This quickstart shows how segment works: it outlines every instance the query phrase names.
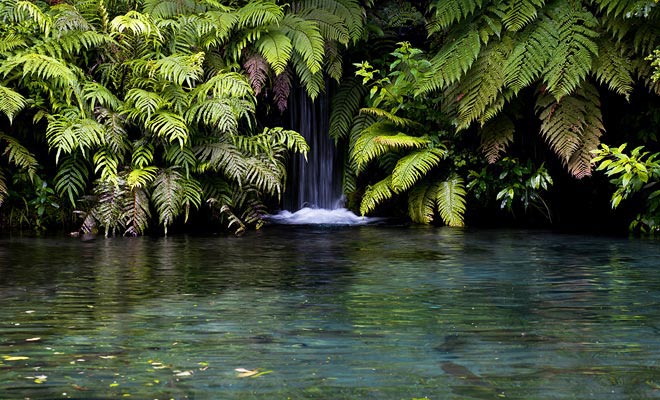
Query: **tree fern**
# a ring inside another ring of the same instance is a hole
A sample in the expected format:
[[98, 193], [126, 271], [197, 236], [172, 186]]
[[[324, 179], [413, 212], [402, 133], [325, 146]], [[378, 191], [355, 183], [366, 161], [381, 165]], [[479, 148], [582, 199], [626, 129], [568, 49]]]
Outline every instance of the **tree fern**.
[[146, 128], [157, 136], [166, 138], [170, 143], [175, 142], [179, 144], [182, 148], [187, 141], [189, 136], [189, 130], [185, 120], [182, 116], [172, 112], [164, 111], [157, 111], [152, 119], [147, 122]]
[[147, 191], [141, 187], [135, 187], [130, 190], [124, 204], [121, 217], [125, 222], [123, 224], [126, 228], [123, 234], [126, 235], [137, 236], [143, 234], [148, 226], [150, 215], [149, 199]]
[[591, 166], [590, 161], [592, 157], [590, 152], [598, 146], [599, 139], [604, 129], [602, 122], [598, 92], [592, 85], [584, 85], [574, 96], [567, 96], [558, 102], [548, 95], [540, 97], [537, 103], [537, 109], [542, 122], [541, 129], [542, 135], [574, 176], [580, 178], [591, 174]]
[[390, 136], [397, 133], [396, 128], [393, 124], [385, 121], [381, 121], [373, 124], [361, 132], [354, 142], [350, 152], [350, 158], [355, 170], [359, 172], [372, 160], [388, 151], [390, 147], [382, 143], [375, 140], [379, 136]]
[[293, 51], [297, 52], [304, 61], [307, 67], [312, 74], [316, 73], [321, 70], [325, 52], [324, 47], [324, 40], [320, 32], [318, 27], [314, 22], [306, 20], [293, 14], [287, 14], [279, 24], [282, 30], [291, 40]]
[[550, 92], [558, 100], [565, 95], [569, 94], [584, 81], [591, 68], [593, 58], [598, 55], [598, 48], [595, 39], [599, 34], [594, 30], [598, 23], [594, 16], [587, 11], [563, 3], [549, 10], [549, 15], [556, 23], [557, 28], [556, 35], [556, 45], [551, 52], [552, 55], [544, 72], [544, 80]]
[[13, 137], [0, 132], [0, 143], [4, 143], [5, 150], [1, 154], [6, 157], [8, 162], [28, 172], [29, 176], [32, 178], [36, 172], [37, 167], [39, 165], [34, 155], [17, 140]]
[[11, 123], [14, 117], [19, 112], [27, 105], [26, 99], [20, 94], [11, 89], [4, 86], [0, 85], [0, 112], [5, 114]]
[[599, 52], [598, 57], [594, 59], [593, 68], [593, 72], [597, 80], [602, 84], [608, 86], [610, 90], [619, 94], [623, 95], [628, 99], [633, 89], [633, 64], [624, 47], [621, 43], [611, 41], [602, 36], [599, 45]]
[[412, 187], [408, 196], [408, 214], [414, 223], [427, 224], [433, 222], [436, 211], [436, 202], [438, 186], [425, 179], [425, 180], [419, 182]]
[[509, 0], [506, 5], [505, 14], [502, 19], [503, 22], [507, 30], [514, 31], [518, 31], [528, 24], [532, 22], [536, 19], [538, 10], [545, 5], [545, 0]]
[[483, 6], [484, 2], [483, 0], [462, 0], [454, 1], [436, 0], [431, 3], [430, 8], [434, 13], [434, 17], [428, 28], [431, 34], [447, 28], [453, 24], [462, 20], [475, 13], [475, 11]]
[[391, 188], [392, 177], [391, 175], [386, 178], [373, 185], [367, 187], [362, 199], [360, 206], [360, 212], [363, 216], [373, 211], [376, 207], [376, 206], [384, 201], [393, 197], [394, 193]]
[[73, 154], [63, 159], [55, 176], [55, 188], [59, 195], [67, 198], [74, 207], [78, 199], [84, 192], [87, 182], [89, 172], [85, 160], [78, 154]]
[[173, 223], [175, 218], [181, 213], [183, 207], [184, 193], [184, 178], [179, 172], [172, 168], [161, 170], [152, 185], [152, 200], [159, 217], [159, 221], [163, 226], [165, 234], [167, 234], [167, 227]]
[[498, 117], [488, 123], [480, 130], [481, 142], [480, 148], [489, 163], [494, 163], [501, 157], [502, 153], [506, 151], [507, 146], [512, 142], [515, 129], [514, 125], [510, 118], [504, 115], [499, 115]]
[[269, 69], [268, 64], [262, 56], [258, 54], [252, 54], [244, 61], [243, 66], [248, 76], [249, 81], [254, 91], [255, 95], [259, 95], [261, 91], [266, 85], [268, 78]]
[[454, 176], [446, 180], [439, 183], [436, 194], [436, 198], [439, 214], [445, 224], [454, 227], [460, 227], [464, 226], [464, 221], [463, 217], [466, 207], [465, 197], [466, 193], [462, 178]]
[[396, 194], [407, 190], [419, 180], [430, 172], [434, 167], [438, 166], [441, 160], [446, 156], [446, 152], [441, 149], [432, 148], [415, 151], [401, 158], [397, 163], [392, 173], [391, 188]]
[[148, 187], [154, 181], [156, 177], [158, 172], [158, 168], [153, 166], [143, 166], [145, 167], [136, 168], [131, 170], [126, 177], [126, 183], [131, 190], [138, 188], [139, 189], [143, 189]]
[[329, 136], [336, 141], [348, 138], [352, 126], [354, 121], [354, 117], [360, 108], [362, 97], [366, 94], [366, 90], [363, 85], [359, 82], [357, 78], [352, 78], [342, 81], [337, 93], [333, 97], [329, 125]]

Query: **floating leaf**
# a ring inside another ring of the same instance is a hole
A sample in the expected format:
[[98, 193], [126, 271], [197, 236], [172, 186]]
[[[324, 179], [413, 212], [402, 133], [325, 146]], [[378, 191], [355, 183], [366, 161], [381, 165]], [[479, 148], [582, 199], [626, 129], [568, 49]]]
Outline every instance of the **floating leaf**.
[[250, 370], [243, 368], [236, 368], [235, 371], [240, 373], [236, 376], [240, 378], [249, 377], [255, 375], [259, 373], [259, 369]]
[[24, 340], [27, 342], [32, 342], [41, 340], [41, 338], [39, 337], [34, 337], [32, 338], [28, 338]]
[[184, 371], [176, 373], [175, 376], [189, 376], [193, 375], [193, 371], [189, 371]]
[[112, 355], [107, 355], [109, 356], [99, 356], [99, 358], [104, 359], [112, 359], [116, 358], [116, 357]]
[[5, 361], [16, 361], [25, 360], [29, 359], [29, 357], [23, 356], [6, 356], [6, 355], [2, 357]]

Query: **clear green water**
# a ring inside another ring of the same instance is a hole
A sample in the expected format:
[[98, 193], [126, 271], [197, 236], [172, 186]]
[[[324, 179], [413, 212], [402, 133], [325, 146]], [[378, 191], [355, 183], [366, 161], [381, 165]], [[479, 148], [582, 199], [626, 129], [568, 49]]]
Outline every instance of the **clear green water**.
[[[128, 396], [139, 399], [468, 399], [660, 399], [660, 248], [658, 242], [562, 235], [521, 231], [466, 231], [446, 229], [365, 226], [352, 228], [270, 227], [242, 238], [218, 237], [121, 238], [81, 242], [74, 239], [0, 238], [0, 399], [40, 399], [61, 398], [116, 399]], [[237, 367], [260, 372], [251, 377], [238, 377]]]

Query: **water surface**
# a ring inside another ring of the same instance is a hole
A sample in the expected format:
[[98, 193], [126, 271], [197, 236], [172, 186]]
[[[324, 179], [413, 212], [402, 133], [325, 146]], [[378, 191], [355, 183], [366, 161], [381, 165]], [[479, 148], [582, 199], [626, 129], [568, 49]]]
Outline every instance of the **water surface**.
[[44, 398], [253, 399], [624, 399], [660, 398], [660, 249], [657, 242], [565, 235], [525, 231], [485, 231], [387, 226], [319, 227], [270, 226], [241, 238], [225, 237], [114, 238], [85, 242], [67, 238], [2, 238], [0, 246], [0, 399]]

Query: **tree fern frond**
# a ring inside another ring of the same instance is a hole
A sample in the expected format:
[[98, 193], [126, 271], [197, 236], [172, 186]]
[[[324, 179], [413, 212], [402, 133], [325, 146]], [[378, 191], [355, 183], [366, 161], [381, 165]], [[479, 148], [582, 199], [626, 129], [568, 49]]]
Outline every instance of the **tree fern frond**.
[[173, 166], [179, 167], [179, 168], [183, 167], [185, 171], [185, 177], [189, 178], [191, 171], [194, 171], [197, 164], [197, 159], [192, 148], [188, 146], [169, 145], [166, 150], [165, 157], [166, 162]]
[[0, 53], [8, 53], [18, 49], [24, 49], [28, 47], [28, 42], [25, 36], [17, 34], [12, 32], [8, 32], [0, 36]]
[[438, 186], [433, 184], [429, 184], [428, 180], [423, 180], [413, 186], [408, 195], [408, 214], [414, 223], [427, 224], [432, 222], [434, 218], [436, 210], [436, 202]]
[[459, 80], [462, 75], [469, 69], [478, 56], [481, 49], [481, 39], [477, 28], [471, 24], [467, 24], [453, 32], [447, 40], [447, 44], [443, 46], [440, 50], [430, 61], [432, 66], [429, 75], [421, 82], [416, 94], [427, 93], [438, 89], [442, 89]]
[[158, 168], [154, 166], [146, 166], [142, 168], [136, 168], [131, 170], [126, 177], [126, 183], [131, 190], [142, 188], [146, 188], [154, 181], [156, 177], [158, 172]]
[[158, 28], [154, 23], [154, 20], [147, 15], [134, 10], [130, 10], [126, 14], [117, 16], [110, 22], [110, 26], [113, 32], [117, 34], [128, 32], [136, 36], [140, 36], [149, 37], [153, 36], [160, 39], [162, 36]]
[[[421, 137], [411, 136], [400, 132], [393, 135], [378, 136], [373, 139], [376, 142], [380, 144], [385, 145], [391, 148], [418, 148], [427, 147], [431, 142], [428, 137]], [[437, 149], [441, 151], [443, 149]]]
[[445, 29], [457, 22], [462, 21], [474, 13], [483, 6], [484, 2], [483, 0], [460, 0], [454, 1], [436, 0], [431, 3], [429, 7], [434, 13], [432, 22], [427, 27], [430, 35]]
[[[343, 22], [341, 29], [334, 19], [334, 18], [323, 19], [327, 22], [332, 23], [336, 28], [344, 30], [343, 26], [347, 27], [350, 38], [353, 42], [357, 42], [362, 37], [364, 28], [365, 12], [359, 1], [355, 0], [305, 0], [301, 2], [302, 8], [299, 13], [309, 19], [314, 19], [310, 14], [316, 10], [321, 11], [321, 10], [330, 15], [339, 17]], [[323, 34], [326, 39], [336, 40], [332, 36]]]
[[386, 178], [373, 185], [368, 186], [363, 196], [360, 206], [360, 212], [363, 216], [373, 211], [380, 203], [393, 197], [394, 193], [391, 188], [392, 177], [391, 175]]
[[557, 100], [569, 94], [583, 82], [586, 76], [590, 72], [593, 58], [598, 55], [598, 49], [595, 39], [599, 34], [594, 30], [599, 23], [591, 12], [561, 4], [550, 10], [550, 16], [557, 24], [556, 46], [552, 50], [552, 54], [543, 75], [548, 91], [554, 95]]
[[83, 85], [82, 92], [83, 97], [92, 108], [99, 106], [115, 110], [119, 109], [122, 103], [114, 93], [102, 84], [95, 82], [88, 82]]
[[89, 173], [89, 171], [84, 159], [76, 154], [72, 154], [64, 159], [62, 163], [61, 163], [55, 176], [55, 188], [59, 195], [63, 197], [67, 197], [72, 205], [75, 207], [76, 199], [81, 196], [85, 189]]
[[254, 91], [255, 95], [259, 95], [262, 89], [267, 84], [269, 69], [268, 64], [262, 56], [258, 54], [252, 54], [244, 61], [243, 66], [248, 77], [250, 84]]
[[278, 199], [281, 195], [282, 188], [279, 169], [273, 163], [254, 157], [248, 157], [246, 161], [245, 181], [254, 185], [260, 190], [271, 195], [277, 195]]
[[125, 237], [126, 235], [137, 236], [143, 234], [148, 226], [150, 215], [149, 199], [147, 191], [141, 187], [133, 187], [128, 193], [127, 200], [123, 208], [121, 218], [126, 221], [125, 224], [126, 229], [123, 234]]
[[190, 109], [186, 111], [185, 117], [187, 121], [205, 124], [206, 126], [211, 127], [222, 133], [235, 133], [238, 129], [238, 120], [231, 102], [227, 99], [211, 99], [203, 102], [194, 104]]
[[5, 142], [5, 148], [1, 155], [6, 156], [9, 163], [14, 165], [27, 171], [32, 179], [39, 164], [38, 163], [34, 155], [15, 138], [0, 132], [0, 143]]
[[549, 96], [540, 96], [537, 102], [537, 111], [542, 122], [540, 131], [551, 147], [574, 176], [579, 178], [591, 175], [591, 165], [590, 161], [593, 155], [589, 152], [599, 145], [599, 138], [604, 130], [600, 108], [598, 92], [592, 85], [585, 84], [572, 96], [567, 96], [556, 102]]
[[390, 147], [374, 139], [378, 137], [395, 135], [397, 131], [395, 126], [389, 122], [381, 121], [372, 124], [361, 132], [354, 142], [349, 155], [355, 170], [359, 172], [372, 160], [380, 156], [390, 150]]
[[54, 13], [52, 29], [57, 32], [55, 36], [59, 36], [63, 33], [74, 31], [81, 33], [93, 30], [92, 26], [86, 18], [80, 13], [76, 7], [63, 3], [61, 3], [51, 7], [50, 11]]
[[135, 169], [140, 169], [144, 168], [152, 163], [154, 158], [154, 148], [153, 144], [145, 140], [136, 141], [133, 145], [132, 164]]
[[453, 176], [448, 179], [439, 183], [437, 188], [436, 199], [439, 213], [441, 218], [446, 225], [454, 227], [460, 227], [464, 226], [464, 215], [466, 208], [466, 203], [465, 198], [466, 194], [463, 179], [457, 176]]
[[264, 128], [262, 135], [269, 137], [273, 145], [282, 145], [288, 150], [301, 154], [305, 159], [310, 148], [305, 139], [300, 133], [292, 130], [287, 130], [277, 127], [275, 128]]
[[506, 12], [502, 20], [506, 29], [512, 31], [519, 31], [525, 26], [534, 21], [537, 17], [537, 11], [545, 5], [545, 0], [511, 0], [507, 3]]
[[6, 77], [12, 70], [22, 66], [22, 76], [30, 75], [46, 81], [51, 81], [55, 83], [60, 87], [69, 87], [78, 86], [78, 80], [75, 73], [66, 65], [61, 61], [53, 57], [32, 53], [26, 53], [10, 57], [5, 60], [0, 68], [0, 74]]
[[512, 48], [511, 42], [507, 40], [496, 42], [491, 42], [481, 54], [465, 76], [458, 85], [458, 90], [464, 95], [458, 100], [457, 111], [457, 130], [467, 129], [472, 122], [480, 118], [489, 106], [497, 100], [504, 86], [505, 73], [502, 68]]
[[402, 127], [406, 127], [416, 125], [420, 125], [416, 121], [409, 119], [397, 116], [392, 113], [377, 107], [368, 107], [366, 108], [361, 108], [360, 113], [368, 114], [385, 119], [397, 126]]
[[93, 159], [95, 167], [94, 172], [96, 173], [100, 173], [101, 180], [111, 182], [117, 182], [119, 161], [116, 154], [106, 147], [104, 146], [95, 153]]
[[291, 74], [287, 68], [284, 72], [276, 76], [274, 80], [273, 87], [273, 99], [280, 113], [282, 113], [286, 110], [291, 89]]
[[271, 25], [271, 24], [276, 25], [284, 17], [283, 8], [273, 2], [257, 0], [259, 1], [249, 1], [244, 6], [237, 10], [238, 20], [238, 27], [241, 28]]
[[334, 80], [339, 84], [343, 77], [343, 55], [338, 48], [338, 43], [334, 41], [326, 41], [325, 46], [326, 61], [325, 62], [325, 71], [330, 78]]
[[293, 51], [297, 52], [304, 61], [307, 67], [311, 73], [316, 73], [321, 70], [325, 52], [324, 41], [318, 27], [313, 21], [309, 21], [293, 14], [287, 14], [280, 23], [280, 29], [290, 38], [293, 49]]
[[297, 75], [308, 96], [313, 100], [321, 93], [324, 91], [325, 85], [325, 80], [323, 71], [312, 72], [308, 67], [306, 62], [297, 52], [293, 52], [291, 60]]
[[202, 65], [204, 61], [204, 52], [200, 52], [190, 55], [173, 55], [157, 60], [155, 64], [161, 76], [165, 79], [178, 85], [185, 85], [191, 88], [202, 76], [204, 71]]
[[[113, 182], [109, 182], [98, 180], [95, 185], [94, 192], [97, 197], [97, 203], [91, 211], [92, 216], [105, 228], [105, 236], [114, 235], [117, 229], [123, 226], [124, 222], [123, 215], [126, 192], [124, 187]], [[87, 218], [84, 225], [88, 225]]]
[[649, 1], [643, 0], [597, 0], [593, 2], [603, 11], [607, 14], [616, 17], [626, 17], [634, 14], [644, 7], [649, 5]]
[[594, 60], [592, 68], [595, 75], [599, 83], [608, 86], [612, 91], [625, 96], [627, 100], [633, 89], [633, 64], [620, 42], [614, 42], [601, 36], [601, 40], [599, 44], [599, 54]]
[[396, 193], [400, 193], [407, 190], [439, 164], [442, 159], [447, 155], [446, 151], [436, 148], [429, 148], [415, 151], [405, 156], [398, 161], [392, 173], [391, 189]]
[[191, 177], [185, 177], [182, 182], [183, 191], [182, 200], [182, 205], [184, 209], [184, 222], [187, 222], [191, 206], [197, 209], [201, 206], [202, 202], [202, 195], [203, 193], [201, 184], [195, 179]]
[[152, 184], [152, 200], [159, 218], [159, 222], [163, 225], [166, 236], [167, 234], [167, 227], [173, 223], [175, 218], [181, 214], [183, 205], [184, 188], [183, 184], [184, 178], [179, 172], [174, 169], [170, 168], [161, 170]]
[[347, 45], [351, 39], [349, 29], [343, 18], [338, 15], [334, 14], [327, 10], [322, 8], [309, 8], [297, 14], [306, 20], [314, 22], [317, 25], [322, 36], [327, 41], [335, 41], [343, 45]]
[[505, 84], [517, 94], [521, 90], [529, 85], [540, 77], [545, 70], [552, 53], [547, 49], [554, 47], [557, 28], [553, 20], [546, 16], [544, 16], [526, 28], [521, 34], [504, 66]]
[[23, 96], [17, 92], [7, 87], [0, 85], [0, 113], [4, 113], [8, 117], [10, 124], [13, 120], [14, 116], [24, 108], [27, 104], [27, 102]]
[[253, 90], [245, 76], [234, 72], [220, 72], [209, 78], [204, 82], [196, 86], [191, 95], [198, 101], [203, 101], [209, 98], [237, 98], [254, 99], [254, 94]]
[[233, 143], [225, 142], [222, 141], [203, 144], [195, 147], [195, 152], [200, 160], [207, 163], [216, 170], [220, 170], [230, 179], [241, 184], [242, 178], [246, 174], [247, 164], [244, 156]]
[[150, 120], [155, 113], [166, 104], [165, 100], [158, 94], [153, 92], [137, 88], [131, 88], [127, 93], [125, 97], [125, 106], [128, 111], [129, 118], [144, 122]]
[[484, 125], [480, 131], [481, 140], [480, 149], [490, 164], [495, 163], [500, 157], [502, 153], [506, 151], [507, 146], [513, 141], [513, 137], [515, 130], [515, 126], [509, 117], [500, 114], [497, 118]]
[[42, 10], [39, 6], [27, 0], [17, 0], [14, 9], [15, 12], [12, 18], [15, 22], [32, 21], [39, 27], [44, 36], [48, 37], [52, 28], [53, 22], [51, 18], [46, 14]]
[[354, 116], [358, 113], [362, 99], [366, 93], [366, 89], [356, 77], [354, 77], [342, 81], [337, 93], [333, 96], [332, 105], [329, 123], [329, 136], [336, 141], [347, 138], [350, 132], [354, 120]]
[[7, 187], [5, 174], [3, 168], [0, 168], [0, 207], [1, 207], [4, 201], [8, 196], [8, 187]]
[[84, 152], [89, 149], [99, 146], [105, 143], [105, 127], [96, 121], [88, 118], [74, 118], [61, 114], [48, 116], [49, 123], [46, 129], [46, 137], [50, 149], [56, 149], [56, 163], [61, 153], [70, 154], [77, 148]]
[[176, 141], [182, 148], [188, 140], [189, 134], [188, 127], [184, 119], [181, 115], [172, 112], [160, 110], [156, 112], [151, 120], [147, 121], [146, 128], [159, 137], [165, 137], [171, 143]]

